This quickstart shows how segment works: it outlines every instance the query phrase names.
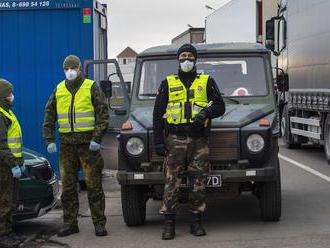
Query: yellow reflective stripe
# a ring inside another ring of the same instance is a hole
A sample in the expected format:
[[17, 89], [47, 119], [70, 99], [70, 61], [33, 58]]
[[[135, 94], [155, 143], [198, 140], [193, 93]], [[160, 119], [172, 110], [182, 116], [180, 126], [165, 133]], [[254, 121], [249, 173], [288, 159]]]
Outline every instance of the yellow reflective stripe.
[[178, 120], [179, 115], [177, 114], [172, 114], [172, 118], [176, 120], [177, 118]]
[[94, 112], [86, 112], [82, 113], [75, 113], [75, 116], [76, 118], [79, 117], [77, 118], [82, 117], [80, 118], [85, 117], [94, 117], [95, 116]]
[[92, 121], [90, 122], [84, 122], [78, 123], [74, 123], [74, 127], [77, 128], [93, 127], [94, 127], [95, 123], [96, 122]]
[[7, 140], [8, 144], [17, 143], [21, 143], [22, 139], [19, 137], [17, 138], [8, 138]]
[[[94, 112], [87, 112], [83, 113], [84, 112], [80, 113], [75, 113], [75, 117], [78, 118], [90, 117], [94, 117], [95, 116]], [[58, 114], [58, 120], [65, 119], [69, 119], [69, 115], [67, 114]]]
[[182, 108], [180, 105], [175, 105], [171, 107], [172, 110], [176, 110]]
[[13, 153], [21, 153], [22, 152], [22, 148], [10, 148], [12, 154]]
[[68, 113], [64, 113], [66, 114], [58, 114], [58, 119], [68, 119], [69, 117]]
[[71, 128], [71, 125], [68, 123], [59, 123], [59, 127], [62, 128]]

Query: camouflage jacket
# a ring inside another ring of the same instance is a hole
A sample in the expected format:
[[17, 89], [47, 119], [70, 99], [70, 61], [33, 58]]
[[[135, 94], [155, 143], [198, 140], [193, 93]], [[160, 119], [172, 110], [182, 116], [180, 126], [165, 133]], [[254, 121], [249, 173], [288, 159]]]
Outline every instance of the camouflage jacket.
[[[98, 143], [100, 143], [108, 127], [109, 121], [109, 111], [107, 103], [104, 95], [96, 83], [95, 82], [91, 89], [92, 101], [95, 111], [95, 130], [90, 132], [73, 133], [60, 134], [60, 142], [64, 144], [86, 144], [93, 140]], [[56, 87], [46, 104], [45, 113], [43, 127], [43, 135], [46, 145], [47, 145], [55, 141], [55, 124], [57, 120], [56, 95]], [[81, 86], [85, 78], [80, 77], [74, 82], [70, 82], [69, 84], [66, 80], [66, 85], [67, 89], [72, 93], [70, 94], [75, 94]]]
[[[11, 121], [0, 112], [0, 166], [8, 166], [12, 168], [18, 165], [23, 165], [23, 159], [14, 157], [10, 150], [8, 146], [7, 139], [8, 130], [11, 124]], [[8, 110], [8, 107], [0, 106], [6, 110]]]

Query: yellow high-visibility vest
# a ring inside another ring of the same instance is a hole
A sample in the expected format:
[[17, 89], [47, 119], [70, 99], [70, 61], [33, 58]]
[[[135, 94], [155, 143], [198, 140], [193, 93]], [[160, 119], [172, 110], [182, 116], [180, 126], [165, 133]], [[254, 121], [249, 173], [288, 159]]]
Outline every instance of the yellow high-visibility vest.
[[86, 78], [74, 96], [70, 92], [67, 88], [64, 80], [57, 86], [56, 93], [56, 101], [59, 130], [60, 133], [80, 132], [84, 132], [93, 131], [95, 128], [95, 112], [93, 104], [92, 105], [91, 89], [94, 83], [95, 82]]
[[22, 158], [22, 134], [21, 127], [15, 115], [10, 109], [8, 113], [7, 111], [0, 107], [0, 112], [4, 114], [11, 122], [11, 124], [8, 130], [7, 136], [7, 140], [8, 146], [15, 158]]
[[[207, 83], [210, 75], [198, 75], [195, 80], [192, 84], [188, 91], [185, 86], [181, 81], [178, 76], [174, 75], [167, 76], [168, 86], [168, 103], [166, 111], [165, 118], [169, 124], [178, 124], [193, 123], [194, 121], [193, 119], [200, 111], [202, 109], [208, 105], [207, 92]], [[187, 119], [185, 106], [186, 102], [190, 102], [191, 112], [191, 118]]]

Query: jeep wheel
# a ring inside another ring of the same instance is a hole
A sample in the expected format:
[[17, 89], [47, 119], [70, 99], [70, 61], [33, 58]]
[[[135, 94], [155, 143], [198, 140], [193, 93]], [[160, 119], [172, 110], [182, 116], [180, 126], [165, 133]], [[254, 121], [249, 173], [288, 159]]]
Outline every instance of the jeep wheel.
[[123, 215], [124, 220], [127, 226], [135, 226], [142, 225], [145, 223], [146, 213], [146, 200], [145, 196], [144, 187], [143, 186], [131, 185], [122, 185], [121, 188], [122, 207]]
[[324, 126], [324, 151], [329, 165], [330, 163], [330, 115], [327, 115], [327, 117]]
[[281, 120], [281, 129], [282, 139], [285, 146], [290, 149], [300, 148], [301, 144], [295, 142], [293, 137], [290, 131], [290, 118], [287, 105], [285, 105], [283, 109]]
[[267, 221], [279, 221], [281, 214], [281, 182], [279, 161], [276, 153], [270, 161], [272, 166], [276, 168], [276, 175], [274, 181], [268, 182], [264, 182], [259, 185], [259, 199], [261, 215], [262, 220]]

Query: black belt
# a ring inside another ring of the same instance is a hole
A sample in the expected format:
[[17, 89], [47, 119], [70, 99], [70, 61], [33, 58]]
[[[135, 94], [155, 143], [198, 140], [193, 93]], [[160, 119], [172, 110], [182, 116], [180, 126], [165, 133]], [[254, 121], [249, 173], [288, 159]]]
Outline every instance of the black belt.
[[193, 129], [191, 125], [176, 125], [178, 126], [172, 125], [168, 125], [167, 128], [167, 130], [169, 134], [173, 134], [181, 136], [199, 137], [203, 137], [204, 135], [204, 130], [201, 130], [199, 131], [195, 129]]
[[192, 128], [189, 126], [177, 125], [179, 126], [170, 125], [172, 126], [168, 126], [168, 132], [171, 134], [180, 134], [178, 133], [184, 134], [192, 132]]

